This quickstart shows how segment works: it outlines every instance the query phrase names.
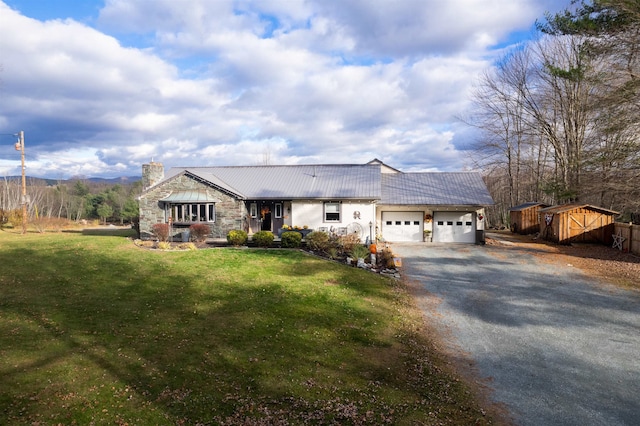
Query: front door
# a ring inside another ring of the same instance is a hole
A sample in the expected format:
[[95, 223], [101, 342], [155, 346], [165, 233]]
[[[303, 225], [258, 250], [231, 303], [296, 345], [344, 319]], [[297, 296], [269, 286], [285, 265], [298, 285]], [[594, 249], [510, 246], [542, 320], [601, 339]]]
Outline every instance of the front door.
[[273, 203], [269, 202], [262, 202], [261, 205], [260, 211], [261, 225], [260, 229], [263, 231], [272, 231], [272, 219]]

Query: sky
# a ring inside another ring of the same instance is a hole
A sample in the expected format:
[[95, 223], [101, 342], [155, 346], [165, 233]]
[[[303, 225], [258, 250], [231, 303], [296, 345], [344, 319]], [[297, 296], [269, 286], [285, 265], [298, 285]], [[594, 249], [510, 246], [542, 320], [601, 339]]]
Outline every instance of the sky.
[[21, 175], [20, 152], [14, 149], [17, 131], [25, 131], [26, 175], [50, 178], [140, 176], [142, 163], [161, 162], [165, 167], [364, 163], [376, 158], [401, 171], [460, 171], [473, 169], [472, 144], [479, 135], [461, 120], [471, 107], [471, 92], [480, 75], [514, 45], [534, 36], [535, 21], [569, 6], [569, 0], [61, 0], [0, 0], [0, 176]]

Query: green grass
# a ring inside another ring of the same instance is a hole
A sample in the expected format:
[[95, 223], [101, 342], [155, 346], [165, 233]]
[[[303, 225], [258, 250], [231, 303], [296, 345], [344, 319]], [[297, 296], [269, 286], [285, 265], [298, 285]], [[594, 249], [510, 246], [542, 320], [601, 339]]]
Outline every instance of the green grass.
[[127, 238], [98, 233], [18, 234], [0, 231], [0, 424], [385, 424], [463, 424], [488, 422], [464, 385], [442, 367], [444, 360], [433, 359], [433, 351], [419, 332], [421, 322], [401, 284], [367, 272], [318, 259], [296, 250], [213, 249], [179, 252], [161, 252], [138, 248]]

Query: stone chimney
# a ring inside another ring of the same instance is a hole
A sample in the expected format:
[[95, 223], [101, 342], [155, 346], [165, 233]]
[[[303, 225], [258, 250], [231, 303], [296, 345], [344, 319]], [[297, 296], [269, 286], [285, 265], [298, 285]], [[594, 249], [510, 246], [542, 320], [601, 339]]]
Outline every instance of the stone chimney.
[[146, 190], [161, 181], [164, 177], [164, 168], [162, 163], [151, 162], [142, 166], [142, 182], [143, 190]]

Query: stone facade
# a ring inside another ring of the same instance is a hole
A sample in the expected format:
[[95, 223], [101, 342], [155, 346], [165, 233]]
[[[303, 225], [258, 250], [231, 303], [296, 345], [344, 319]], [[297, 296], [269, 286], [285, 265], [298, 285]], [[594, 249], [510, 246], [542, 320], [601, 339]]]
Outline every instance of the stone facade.
[[[140, 209], [140, 235], [143, 240], [153, 238], [151, 230], [154, 224], [167, 222], [166, 214], [164, 208], [164, 203], [157, 201], [166, 197], [174, 191], [181, 191], [196, 190], [205, 191], [211, 196], [217, 198], [220, 202], [215, 203], [215, 222], [207, 223], [211, 229], [210, 237], [219, 238], [225, 238], [230, 230], [245, 228], [244, 224], [247, 213], [244, 201], [204, 184], [186, 175], [182, 174], [151, 188], [141, 196], [139, 201]], [[176, 226], [173, 230], [174, 238], [178, 238], [186, 226], [181, 228]]]

